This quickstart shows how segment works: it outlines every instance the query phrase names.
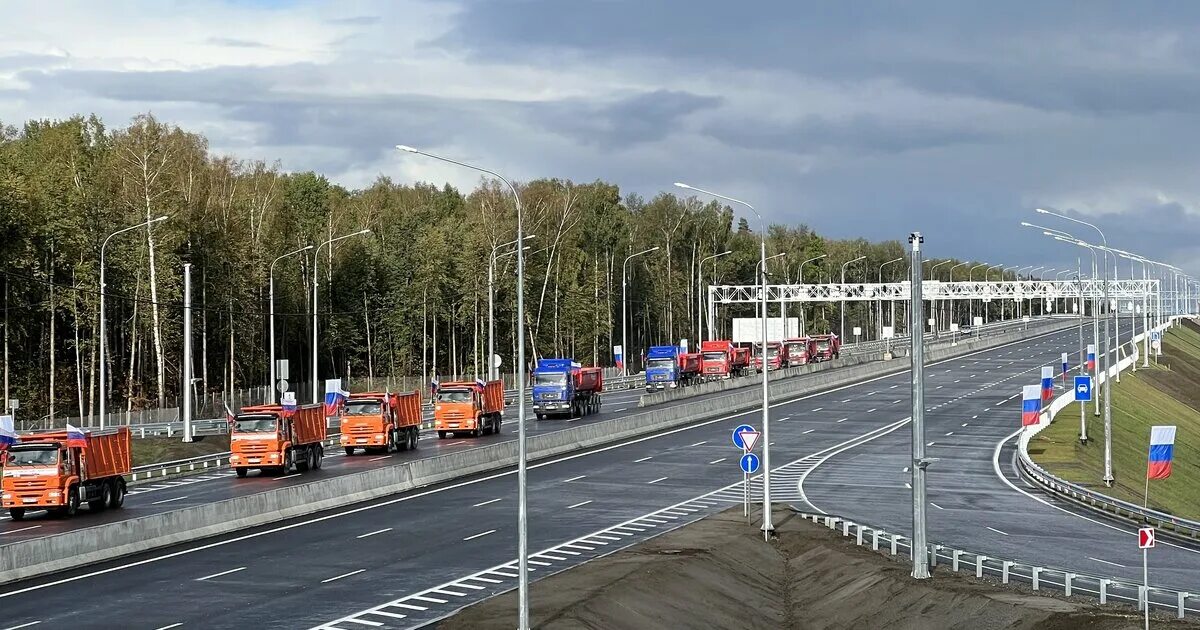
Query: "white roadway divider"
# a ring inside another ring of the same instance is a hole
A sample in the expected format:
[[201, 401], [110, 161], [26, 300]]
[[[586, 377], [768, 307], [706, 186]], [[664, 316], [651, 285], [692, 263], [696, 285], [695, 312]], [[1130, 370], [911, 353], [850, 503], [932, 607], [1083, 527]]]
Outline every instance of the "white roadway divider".
[[[1075, 403], [1073, 388], [1052, 400], [1050, 407], [1039, 415], [1039, 423], [1020, 432], [1017, 443], [1019, 468], [1026, 477], [1050, 494], [1103, 513], [1123, 518], [1138, 525], [1155, 524], [1160, 529], [1193, 540], [1200, 540], [1200, 522], [1179, 517], [1117, 499], [1064, 480], [1052, 474], [1033, 461], [1028, 452], [1029, 442], [1053, 422], [1058, 413]], [[1132, 366], [1140, 359], [1138, 345], [1143, 341], [1147, 333], [1143, 332], [1129, 341], [1134, 351], [1098, 376], [1099, 385], [1105, 385], [1109, 378]], [[1174, 316], [1166, 323], [1152, 329], [1152, 332], [1164, 332], [1181, 316]], [[1093, 391], [1100, 391], [1094, 386]]]
[[[368, 501], [464, 477], [514, 466], [517, 462], [518, 444], [514, 440], [393, 464], [333, 478], [291, 485], [202, 505], [192, 506], [47, 536], [20, 540], [0, 545], [0, 584], [7, 583], [187, 542]], [[752, 409], [761, 404], [760, 392], [749, 390], [668, 407], [652, 408], [642, 412], [528, 437], [528, 459], [537, 460], [576, 452]], [[775, 402], [908, 370], [907, 361], [866, 364], [777, 382], [770, 396]], [[1017, 341], [1028, 336], [1020, 331], [929, 353], [931, 362]], [[1029, 334], [1045, 334], [1058, 327], [1050, 326]]]

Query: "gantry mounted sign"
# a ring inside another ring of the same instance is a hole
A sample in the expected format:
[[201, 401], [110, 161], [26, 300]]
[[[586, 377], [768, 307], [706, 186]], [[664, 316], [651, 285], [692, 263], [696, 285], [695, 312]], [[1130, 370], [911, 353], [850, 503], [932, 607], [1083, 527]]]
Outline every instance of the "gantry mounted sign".
[[[961, 299], [1050, 300], [1079, 298], [1081, 291], [1084, 298], [1102, 297], [1105, 283], [1100, 280], [1086, 280], [1081, 283], [1070, 281], [979, 281], [953, 282], [927, 281], [922, 283], [922, 295], [925, 300]], [[911, 295], [910, 282], [894, 283], [840, 283], [767, 286], [767, 301], [773, 302], [908, 301]], [[1110, 280], [1107, 288], [1112, 299], [1139, 300], [1158, 296], [1159, 280]], [[711, 302], [723, 304], [736, 303], [758, 303], [761, 298], [759, 285], [714, 285], [709, 287], [709, 298]]]

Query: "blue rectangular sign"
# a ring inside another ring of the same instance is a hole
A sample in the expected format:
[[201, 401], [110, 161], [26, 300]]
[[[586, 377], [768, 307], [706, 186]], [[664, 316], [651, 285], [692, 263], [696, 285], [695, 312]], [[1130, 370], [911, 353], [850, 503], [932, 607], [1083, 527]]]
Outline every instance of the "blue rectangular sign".
[[1092, 378], [1089, 376], [1074, 376], [1074, 383], [1075, 400], [1081, 402], [1092, 401]]

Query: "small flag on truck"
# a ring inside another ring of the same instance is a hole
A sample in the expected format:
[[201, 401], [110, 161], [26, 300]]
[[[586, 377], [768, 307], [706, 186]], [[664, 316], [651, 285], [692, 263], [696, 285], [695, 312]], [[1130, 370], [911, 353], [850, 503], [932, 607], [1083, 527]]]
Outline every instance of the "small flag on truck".
[[236, 425], [236, 416], [229, 407], [227, 403], [223, 403], [225, 411], [227, 424], [229, 425], [231, 432]]
[[67, 424], [66, 428], [67, 432], [67, 446], [73, 448], [87, 448], [87, 443], [86, 438], [82, 430], [71, 425]]
[[6, 449], [16, 442], [16, 434], [12, 415], [0, 415], [0, 452]]

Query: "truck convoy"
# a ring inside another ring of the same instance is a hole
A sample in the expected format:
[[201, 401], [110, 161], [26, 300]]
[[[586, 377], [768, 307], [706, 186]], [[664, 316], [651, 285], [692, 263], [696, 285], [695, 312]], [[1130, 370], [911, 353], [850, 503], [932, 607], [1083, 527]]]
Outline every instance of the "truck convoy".
[[816, 335], [811, 338], [809, 351], [811, 362], [829, 361], [840, 357], [840, 338], [835, 334], [825, 334], [823, 335]]
[[434, 410], [434, 423], [439, 439], [444, 439], [452, 434], [467, 433], [474, 437], [490, 434], [498, 434], [501, 430], [503, 409], [505, 404], [502, 381], [496, 380], [488, 382], [479, 381], [471, 382], [452, 382], [441, 384], [438, 389]]
[[701, 353], [685, 353], [677, 346], [652, 346], [647, 353], [646, 368], [646, 389], [649, 391], [686, 386], [697, 380], [700, 375], [701, 367]]
[[326, 437], [326, 421], [323, 404], [299, 406], [290, 412], [280, 405], [264, 405], [244, 407], [232, 422], [230, 463], [238, 477], [246, 477], [249, 470], [274, 471], [280, 474], [287, 474], [294, 470], [320, 469], [324, 454], [323, 442]]
[[81, 504], [86, 503], [93, 512], [107, 507], [118, 508], [123, 505], [127, 485], [124, 476], [131, 472], [131, 438], [128, 426], [107, 429], [55, 431], [21, 435], [16, 443], [7, 450], [0, 491], [0, 506], [7, 508], [12, 520], [22, 520], [28, 510], [46, 509], [54, 516], [74, 516]]
[[807, 364], [809, 359], [809, 345], [810, 341], [807, 337], [784, 339], [782, 358], [784, 367], [794, 367]]
[[376, 392], [352, 394], [341, 407], [341, 430], [340, 443], [348, 456], [354, 454], [359, 447], [367, 453], [378, 452], [389, 453], [398, 450], [417, 449], [421, 421], [421, 395], [416, 391], [407, 393]]
[[542, 420], [549, 416], [564, 416], [570, 418], [599, 412], [601, 408], [601, 393], [603, 389], [603, 376], [602, 369], [598, 367], [584, 367], [570, 359], [553, 358], [551, 359], [539, 359], [533, 372], [532, 402], [534, 411], [538, 420]]
[[[782, 344], [779, 342], [767, 342], [767, 370], [779, 370], [782, 366]], [[761, 373], [763, 371], [762, 362], [762, 353], [761, 344], [755, 344], [754, 351], [754, 364], [757, 371]]]

